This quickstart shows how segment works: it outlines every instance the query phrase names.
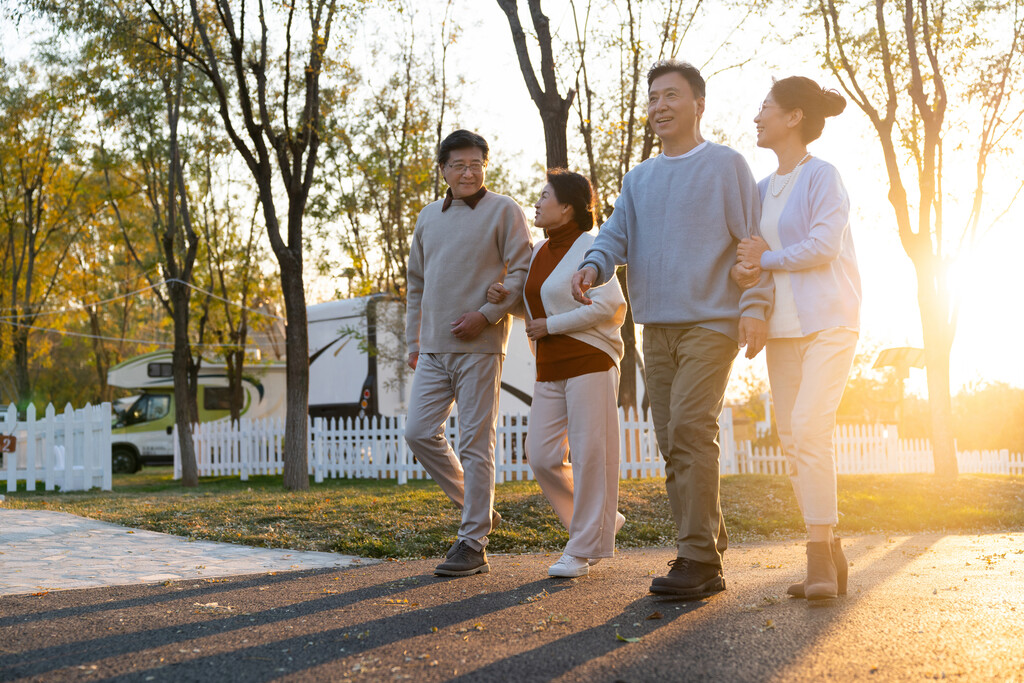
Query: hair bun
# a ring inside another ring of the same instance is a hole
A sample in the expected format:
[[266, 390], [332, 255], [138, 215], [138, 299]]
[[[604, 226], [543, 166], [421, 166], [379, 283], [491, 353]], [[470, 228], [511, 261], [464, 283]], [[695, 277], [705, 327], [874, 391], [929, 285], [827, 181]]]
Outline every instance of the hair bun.
[[846, 100], [840, 93], [833, 89], [823, 89], [821, 90], [822, 112], [826, 117], [838, 116], [846, 109]]

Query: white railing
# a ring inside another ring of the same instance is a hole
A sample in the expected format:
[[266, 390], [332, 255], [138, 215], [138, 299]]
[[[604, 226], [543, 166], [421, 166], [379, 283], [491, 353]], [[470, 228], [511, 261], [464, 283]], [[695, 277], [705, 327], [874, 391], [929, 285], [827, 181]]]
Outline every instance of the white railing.
[[48, 405], [41, 420], [37, 418], [35, 405], [28, 405], [24, 421], [19, 421], [16, 406], [10, 405], [0, 416], [0, 435], [17, 437], [15, 452], [2, 453], [3, 464], [0, 468], [0, 481], [6, 481], [6, 491], [15, 491], [19, 480], [25, 481], [27, 490], [34, 491], [38, 482], [43, 482], [48, 492], [58, 488], [63, 491], [86, 490], [95, 487], [111, 491], [111, 404], [104, 403], [98, 406], [87, 405], [76, 411], [69, 403], [61, 414], [57, 414], [52, 404]]
[[[318, 483], [325, 478], [393, 478], [404, 484], [409, 479], [427, 478], [425, 471], [414, 459], [404, 440], [405, 417], [337, 421], [319, 418], [309, 420], [308, 470]], [[243, 419], [233, 426], [228, 420], [194, 426], [194, 438], [199, 476], [240, 476], [244, 481], [250, 474], [277, 474], [283, 470], [284, 421], [280, 419], [251, 421]], [[880, 425], [840, 425], [835, 432], [838, 472], [845, 474], [934, 472], [931, 451], [927, 440], [898, 440], [895, 427]], [[639, 418], [620, 412], [621, 478], [664, 477], [664, 466], [650, 417]], [[724, 412], [720, 422], [722, 451], [721, 470], [723, 474], [755, 473], [786, 474], [787, 464], [780, 448], [754, 448], [748, 440], [736, 444], [730, 410]], [[527, 416], [501, 414], [497, 429], [495, 459], [497, 482], [534, 479], [524, 453]], [[958, 452], [960, 472], [1024, 475], [1024, 456], [1003, 451]], [[458, 451], [458, 431], [453, 417], [446, 426], [447, 437]], [[175, 479], [181, 476], [180, 455], [175, 437]]]

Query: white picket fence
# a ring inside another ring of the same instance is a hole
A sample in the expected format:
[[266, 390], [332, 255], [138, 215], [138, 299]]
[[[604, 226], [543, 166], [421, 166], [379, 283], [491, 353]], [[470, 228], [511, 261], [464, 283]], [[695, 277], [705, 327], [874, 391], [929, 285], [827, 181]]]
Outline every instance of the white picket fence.
[[0, 435], [10, 435], [18, 438], [15, 452], [2, 454], [3, 462], [0, 472], [0, 481], [6, 481], [7, 492], [17, 491], [18, 481], [24, 481], [28, 491], [35, 490], [37, 482], [44, 482], [45, 490], [52, 491], [58, 487], [63, 491], [87, 490], [96, 487], [111, 491], [111, 436], [112, 416], [110, 403], [104, 403], [97, 406], [88, 405], [76, 411], [69, 403], [61, 414], [57, 414], [52, 404], [48, 405], [42, 419], [37, 419], [35, 405], [28, 405], [24, 421], [19, 421], [15, 406], [11, 405], [0, 416]]
[[[394, 478], [402, 485], [410, 479], [429, 478], [424, 470], [413, 457], [404, 439], [406, 416], [350, 420], [310, 419], [308, 427], [308, 471], [318, 483], [326, 478]], [[250, 474], [277, 474], [283, 470], [284, 421], [280, 419], [260, 420], [242, 420], [232, 426], [229, 420], [192, 426], [199, 476], [240, 476], [245, 481]], [[653, 425], [647, 420], [627, 419], [620, 410], [622, 455], [619, 472], [623, 478], [644, 478], [664, 475], [664, 463], [658, 451]], [[496, 482], [533, 479], [533, 474], [526, 461], [524, 446], [528, 420], [525, 415], [501, 414], [497, 425], [495, 456]], [[456, 418], [450, 418], [445, 433], [455, 449], [460, 448]], [[732, 442], [732, 414], [726, 413], [720, 424], [724, 438]], [[181, 477], [180, 451], [175, 437], [174, 477]]]
[[[401, 484], [428, 476], [414, 459], [404, 440], [405, 416], [346, 421], [311, 419], [308, 426], [308, 472], [318, 483], [325, 478], [394, 478]], [[283, 470], [284, 421], [279, 419], [254, 421], [243, 419], [233, 426], [228, 420], [194, 426], [194, 438], [199, 476], [240, 476], [244, 480], [254, 474], [277, 474]], [[841, 425], [836, 429], [837, 465], [840, 474], [921, 473], [934, 471], [931, 450], [927, 440], [898, 440], [895, 427], [880, 425]], [[649, 418], [637, 418], [620, 412], [621, 478], [664, 477], [664, 463], [659, 452], [654, 427]], [[736, 444], [730, 410], [724, 412], [720, 422], [722, 451], [721, 470], [723, 474], [755, 473], [784, 474], [788, 470], [781, 449], [753, 448], [749, 440]], [[527, 416], [503, 414], [499, 416], [495, 454], [497, 483], [534, 478], [524, 452]], [[1004, 451], [958, 452], [960, 472], [1024, 475], [1024, 455]], [[447, 423], [446, 435], [458, 450], [458, 432], [454, 418]], [[175, 437], [175, 479], [181, 476], [180, 454]]]

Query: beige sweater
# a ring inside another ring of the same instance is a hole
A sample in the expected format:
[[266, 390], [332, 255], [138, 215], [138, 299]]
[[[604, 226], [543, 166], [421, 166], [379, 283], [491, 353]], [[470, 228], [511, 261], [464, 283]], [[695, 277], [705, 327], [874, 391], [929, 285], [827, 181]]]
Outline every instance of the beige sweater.
[[[488, 191], [472, 209], [462, 200], [454, 200], [447, 211], [442, 212], [443, 200], [432, 202], [420, 212], [411, 242], [407, 278], [407, 339], [409, 352], [432, 353], [504, 353], [510, 329], [508, 311], [520, 302], [521, 297], [509, 297], [500, 305], [486, 303], [486, 292], [490, 284], [503, 281], [511, 291], [522, 293], [531, 257], [531, 239], [523, 211], [512, 198]], [[475, 339], [466, 342], [458, 339], [451, 334], [451, 323], [464, 314], [473, 311], [480, 311], [491, 324]]]

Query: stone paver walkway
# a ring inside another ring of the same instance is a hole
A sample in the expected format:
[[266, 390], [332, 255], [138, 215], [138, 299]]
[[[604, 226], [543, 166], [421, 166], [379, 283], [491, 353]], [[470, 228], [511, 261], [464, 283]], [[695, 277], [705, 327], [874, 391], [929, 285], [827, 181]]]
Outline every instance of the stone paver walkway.
[[177, 536], [129, 528], [54, 511], [0, 509], [0, 596], [44, 591], [163, 582], [169, 580], [204, 578], [319, 568], [340, 568], [377, 562], [351, 556], [328, 553], [259, 548], [205, 541], [191, 541]]

